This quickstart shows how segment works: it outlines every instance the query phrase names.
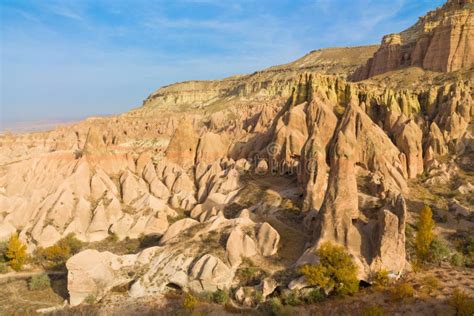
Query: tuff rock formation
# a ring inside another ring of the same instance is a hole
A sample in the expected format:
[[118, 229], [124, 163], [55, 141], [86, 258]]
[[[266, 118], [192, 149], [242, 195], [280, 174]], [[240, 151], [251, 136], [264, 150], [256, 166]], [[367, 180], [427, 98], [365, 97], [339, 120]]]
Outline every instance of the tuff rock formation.
[[474, 35], [474, 2], [470, 0], [449, 0], [444, 6], [421, 17], [415, 25], [400, 33], [387, 35], [382, 40], [381, 46], [365, 66], [361, 67], [352, 75], [352, 79], [362, 80], [391, 71], [407, 67], [416, 66], [428, 70], [443, 72], [450, 72], [465, 69], [471, 69], [474, 65], [474, 45], [472, 39]]
[[[305, 289], [308, 285], [302, 277], [283, 282], [277, 277], [291, 267], [317, 262], [316, 249], [325, 241], [343, 245], [357, 263], [359, 279], [371, 282], [370, 275], [383, 269], [398, 277], [406, 271], [405, 226], [417, 217], [418, 193], [443, 189], [451, 194], [446, 210], [469, 227], [472, 216], [472, 171], [474, 167], [472, 64], [472, 1], [456, 0], [429, 14], [407, 31], [386, 37], [381, 46], [337, 48], [314, 51], [294, 62], [250, 74], [213, 81], [191, 81], [163, 87], [149, 96], [140, 108], [115, 117], [93, 118], [46, 132], [23, 134], [4, 133], [0, 137], [0, 241], [6, 240], [17, 231], [31, 254], [36, 248], [50, 246], [72, 233], [90, 248], [111, 235], [121, 241], [150, 238], [157, 241], [152, 246], [124, 256], [87, 248], [67, 261], [70, 303], [77, 306], [89, 296], [100, 300], [116, 287], [129, 288], [127, 295], [134, 298], [162, 294], [170, 288], [203, 292], [233, 288], [236, 301], [243, 305], [254, 306], [257, 292], [266, 297], [276, 290]], [[240, 270], [248, 267], [249, 261], [269, 272], [261, 282], [249, 285], [242, 283]], [[436, 73], [409, 66], [416, 66], [440, 72]], [[368, 79], [352, 83], [346, 79]]]

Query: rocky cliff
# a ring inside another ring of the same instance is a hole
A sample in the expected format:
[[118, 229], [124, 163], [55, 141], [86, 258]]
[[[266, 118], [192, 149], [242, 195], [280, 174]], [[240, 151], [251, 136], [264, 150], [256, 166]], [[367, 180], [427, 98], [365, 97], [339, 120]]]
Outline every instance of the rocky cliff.
[[437, 72], [450, 72], [465, 69], [471, 69], [474, 65], [474, 4], [473, 0], [450, 0], [444, 6], [421, 17], [415, 25], [400, 33], [387, 35], [383, 39], [380, 47], [364, 66], [360, 68], [350, 77], [354, 80], [363, 80], [387, 72], [403, 68], [414, 66]]

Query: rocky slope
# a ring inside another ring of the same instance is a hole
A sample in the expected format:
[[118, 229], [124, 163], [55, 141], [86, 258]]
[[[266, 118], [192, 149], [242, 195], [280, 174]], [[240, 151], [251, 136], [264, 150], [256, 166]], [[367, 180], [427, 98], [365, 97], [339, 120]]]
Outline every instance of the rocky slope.
[[[94, 118], [48, 132], [0, 136], [0, 240], [18, 231], [31, 252], [38, 247], [49, 247], [72, 232], [83, 242], [96, 242], [112, 235], [120, 240], [151, 236], [158, 238], [159, 243], [138, 253], [120, 256], [112, 253], [87, 250], [71, 258], [67, 263], [70, 304], [79, 304], [91, 295], [98, 301], [116, 287], [129, 285], [128, 296], [140, 297], [164, 293], [170, 287], [201, 292], [233, 288], [239, 304], [254, 304], [245, 294], [262, 291], [264, 298], [278, 287], [302, 288], [306, 281], [295, 276], [290, 279], [280, 277], [285, 271], [306, 263], [318, 262], [314, 250], [325, 241], [343, 245], [357, 263], [359, 279], [370, 282], [370, 275], [383, 269], [396, 276], [402, 275], [408, 268], [405, 243], [405, 228], [415, 212], [412, 184], [418, 180], [425, 189], [455, 187], [456, 193], [450, 203], [450, 210], [472, 228], [473, 191], [470, 175], [474, 170], [474, 117], [472, 74], [464, 62], [459, 63], [460, 72], [439, 75], [429, 82], [394, 85], [401, 71], [359, 82], [351, 82], [346, 79], [374, 53], [381, 56], [377, 46], [333, 49], [315, 51], [292, 63], [218, 81], [192, 81], [161, 88], [146, 99], [142, 107], [116, 117]], [[430, 23], [437, 25], [464, 15], [471, 16], [471, 1], [449, 1], [445, 6], [423, 18], [402, 38], [423, 38], [418, 30]], [[258, 284], [242, 284], [239, 274], [248, 257], [269, 275]], [[451, 46], [441, 41], [439, 49], [456, 60], [464, 60], [465, 49], [450, 53]]]

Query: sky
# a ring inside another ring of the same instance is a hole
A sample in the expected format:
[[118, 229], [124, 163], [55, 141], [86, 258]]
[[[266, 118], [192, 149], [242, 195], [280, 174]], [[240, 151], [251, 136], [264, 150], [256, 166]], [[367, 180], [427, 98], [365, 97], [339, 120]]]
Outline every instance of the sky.
[[202, 79], [217, 79], [240, 73], [248, 73], [274, 65], [290, 62], [315, 49], [329, 47], [362, 45], [379, 43], [383, 35], [401, 31], [415, 23], [419, 17], [441, 5], [444, 0], [185, 0], [0, 0], [0, 103], [0, 122], [76, 118], [89, 116], [122, 113], [140, 105], [147, 96], [161, 86], [180, 81]]

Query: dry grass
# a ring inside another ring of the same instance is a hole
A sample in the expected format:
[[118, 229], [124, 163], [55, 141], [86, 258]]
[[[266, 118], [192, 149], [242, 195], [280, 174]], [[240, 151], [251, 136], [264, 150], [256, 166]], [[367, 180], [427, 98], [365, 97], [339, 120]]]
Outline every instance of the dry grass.
[[67, 297], [66, 281], [65, 277], [51, 276], [51, 287], [47, 287], [46, 289], [33, 291], [28, 288], [28, 280], [24, 279], [9, 281], [0, 285], [0, 315], [37, 315], [36, 310], [39, 309], [61, 305]]

